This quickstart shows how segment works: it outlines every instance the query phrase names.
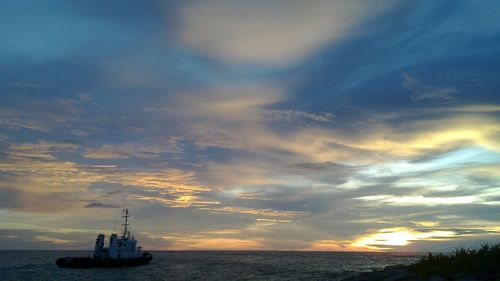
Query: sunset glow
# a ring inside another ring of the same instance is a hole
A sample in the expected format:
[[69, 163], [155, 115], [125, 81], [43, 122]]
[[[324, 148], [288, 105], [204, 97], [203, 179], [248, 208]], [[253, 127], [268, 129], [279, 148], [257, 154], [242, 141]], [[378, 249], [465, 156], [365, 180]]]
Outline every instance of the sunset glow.
[[405, 246], [415, 241], [422, 240], [431, 241], [437, 239], [450, 239], [456, 234], [451, 231], [438, 231], [420, 232], [402, 227], [400, 228], [382, 229], [375, 233], [359, 239], [352, 245], [354, 246], [372, 249], [392, 249], [397, 246]]

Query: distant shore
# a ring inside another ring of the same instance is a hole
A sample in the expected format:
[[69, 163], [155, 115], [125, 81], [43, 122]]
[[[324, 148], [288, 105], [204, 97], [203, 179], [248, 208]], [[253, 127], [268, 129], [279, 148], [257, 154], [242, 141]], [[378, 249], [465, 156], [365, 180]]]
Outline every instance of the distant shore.
[[481, 273], [470, 273], [458, 272], [446, 277], [437, 274], [427, 275], [422, 275], [411, 270], [411, 266], [403, 265], [386, 266], [383, 270], [376, 270], [359, 274], [359, 275], [342, 279], [342, 281], [447, 281], [451, 280], [462, 281], [496, 281], [500, 280], [500, 272], [490, 273], [485, 272]]
[[457, 249], [449, 254], [440, 254], [434, 255], [430, 253], [422, 258], [419, 262], [409, 265], [400, 265], [388, 266], [381, 270], [375, 270], [344, 279], [341, 281], [402, 281], [406, 280], [417, 281], [446, 281], [450, 280], [463, 281], [474, 281], [478, 280], [485, 281], [500, 281], [500, 243], [494, 246], [484, 245], [479, 249]]

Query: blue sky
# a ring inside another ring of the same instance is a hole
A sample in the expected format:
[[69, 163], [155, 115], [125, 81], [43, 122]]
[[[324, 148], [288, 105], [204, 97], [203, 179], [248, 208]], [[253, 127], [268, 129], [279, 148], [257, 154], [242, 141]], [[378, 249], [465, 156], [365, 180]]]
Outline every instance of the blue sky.
[[120, 216], [124, 199], [132, 214], [132, 231], [149, 249], [227, 249], [435, 251], [499, 241], [500, 175], [500, 48], [500, 4], [495, 1], [219, 1], [88, 1], [77, 3], [62, 1], [3, 1], [0, 13], [0, 249], [89, 249], [96, 233], [109, 233]]

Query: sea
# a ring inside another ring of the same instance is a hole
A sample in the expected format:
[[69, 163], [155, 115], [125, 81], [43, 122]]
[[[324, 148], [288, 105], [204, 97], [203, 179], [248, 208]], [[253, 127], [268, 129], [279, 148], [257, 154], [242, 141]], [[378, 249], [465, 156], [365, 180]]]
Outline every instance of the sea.
[[374, 269], [381, 269], [389, 265], [416, 263], [424, 253], [371, 253], [349, 252], [301, 252], [279, 251], [167, 251], [151, 252], [154, 258], [149, 265], [126, 268], [108, 268], [74, 269], [58, 268], [55, 263], [57, 258], [69, 256], [90, 256], [92, 252], [70, 251], [0, 251], [0, 280], [12, 281], [17, 280], [95, 280], [111, 281], [118, 280], [202, 280], [206, 281], [225, 280], [338, 280]]

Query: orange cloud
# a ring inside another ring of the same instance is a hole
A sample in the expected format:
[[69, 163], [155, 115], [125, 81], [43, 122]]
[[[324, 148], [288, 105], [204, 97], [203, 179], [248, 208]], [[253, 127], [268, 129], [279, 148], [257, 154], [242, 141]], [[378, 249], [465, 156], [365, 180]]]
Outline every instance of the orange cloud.
[[138, 200], [152, 202], [158, 202], [173, 208], [178, 208], [197, 207], [201, 208], [202, 207], [206, 207], [212, 205], [217, 205], [222, 204], [218, 201], [206, 200], [194, 195], [180, 195], [171, 199], [153, 196], [129, 195], [129, 197]]
[[37, 236], [36, 235], [35, 240], [43, 242], [49, 242], [55, 244], [67, 244], [76, 242], [77, 241], [71, 240], [61, 239], [52, 237], [44, 236]]
[[260, 241], [256, 240], [247, 239], [227, 238], [205, 238], [195, 239], [190, 238], [186, 239], [183, 239], [171, 241], [170, 239], [168, 240], [174, 244], [168, 248], [174, 250], [261, 250], [266, 248]]
[[326, 240], [319, 240], [311, 243], [311, 245], [303, 250], [310, 251], [364, 251], [371, 250], [373, 249], [368, 249], [365, 247], [360, 247], [352, 245], [350, 245], [348, 241]]
[[304, 216], [308, 214], [308, 212], [298, 211], [291, 211], [268, 209], [259, 209], [229, 206], [218, 208], [201, 208], [202, 210], [206, 210], [215, 213], [220, 213], [239, 214], [255, 216], [257, 221], [260, 218], [272, 218], [272, 221], [277, 222], [289, 222], [289, 220], [299, 217]]

